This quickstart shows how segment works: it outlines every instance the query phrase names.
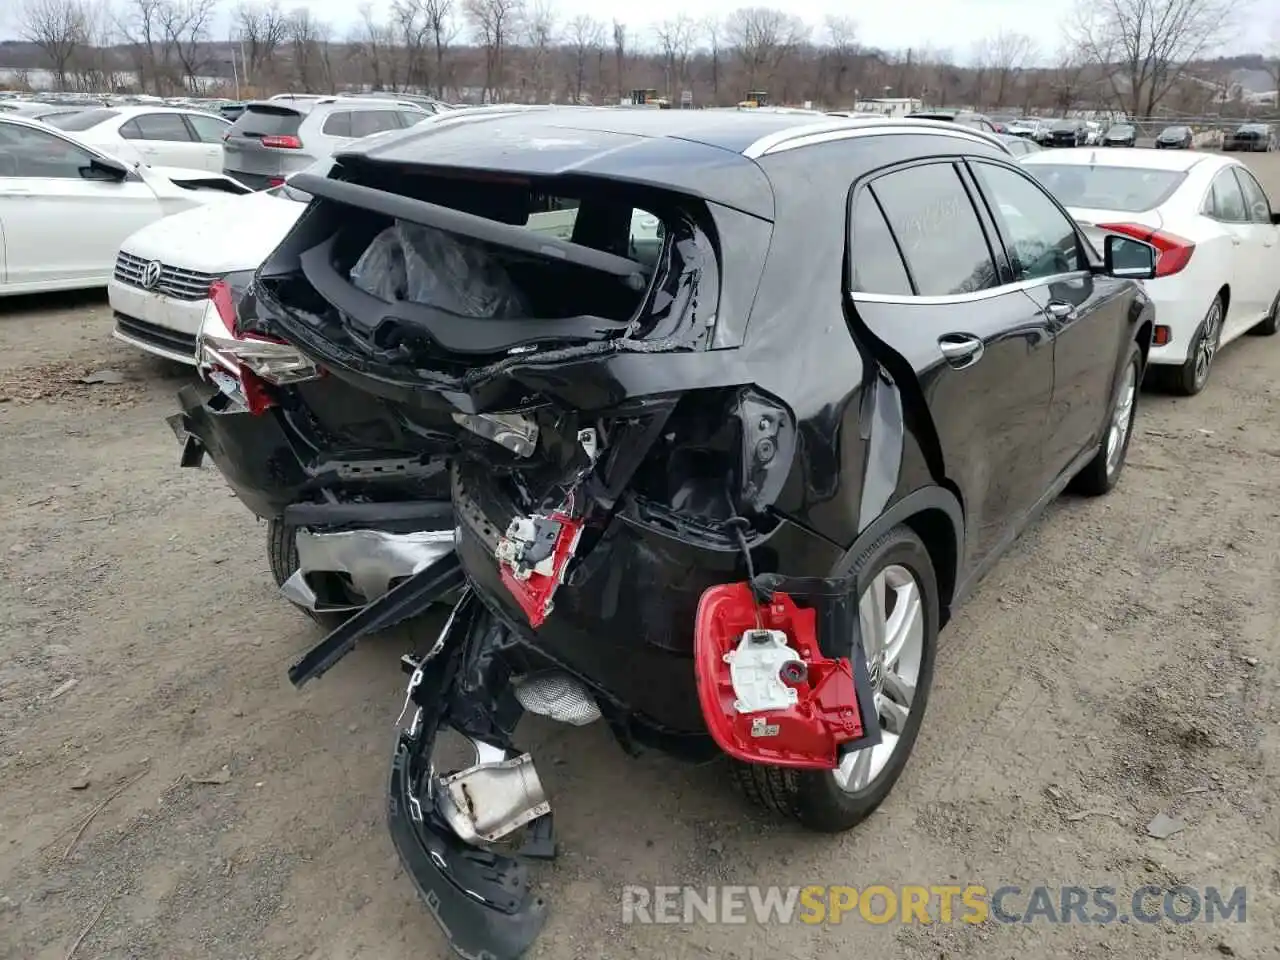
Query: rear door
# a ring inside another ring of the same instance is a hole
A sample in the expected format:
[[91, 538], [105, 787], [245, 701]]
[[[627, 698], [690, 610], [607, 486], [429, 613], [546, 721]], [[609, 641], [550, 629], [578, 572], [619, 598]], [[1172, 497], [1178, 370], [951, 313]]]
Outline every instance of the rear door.
[[153, 165], [178, 167], [190, 169], [205, 169], [205, 148], [197, 140], [180, 113], [142, 113], [121, 126], [120, 133], [141, 155], [146, 163]]
[[1245, 242], [1248, 252], [1247, 267], [1253, 286], [1250, 298], [1259, 319], [1267, 314], [1280, 287], [1280, 227], [1271, 222], [1272, 206], [1264, 190], [1249, 170], [1242, 165], [1233, 168], [1242, 192], [1247, 220]]
[[1054, 340], [1054, 387], [1048, 422], [1043, 483], [1047, 487], [1096, 439], [1109, 409], [1120, 348], [1128, 333], [1128, 297], [1119, 295], [1128, 283], [1094, 275], [1083, 241], [1070, 215], [1031, 177], [1020, 170], [996, 162], [973, 160], [969, 163], [997, 226], [1016, 281], [1044, 314]]
[[[910, 367], [921, 394], [906, 400], [925, 404], [938, 434], [946, 476], [960, 487], [968, 528], [967, 567], [980, 562], [1014, 532], [1024, 514], [1040, 496], [1044, 439], [1054, 377], [1051, 333], [1042, 310], [1009, 278], [1007, 262], [989, 244], [986, 215], [975, 205], [963, 165], [944, 160], [901, 167], [857, 186], [851, 201], [851, 295], [858, 317], [873, 339], [884, 342]], [[907, 370], [890, 371], [900, 383], [906, 383]]]
[[221, 172], [223, 160], [223, 138], [230, 130], [231, 124], [221, 118], [199, 113], [190, 113], [184, 117], [194, 138], [201, 146], [202, 169], [216, 173]]
[[1254, 320], [1262, 316], [1263, 282], [1272, 279], [1261, 275], [1262, 251], [1260, 240], [1252, 231], [1243, 191], [1231, 167], [1226, 167], [1218, 172], [1211, 183], [1204, 214], [1215, 221], [1228, 236], [1231, 244], [1227, 279], [1231, 293], [1224, 325], [1224, 335], [1230, 338], [1253, 324]]
[[301, 147], [285, 147], [264, 145], [264, 139], [268, 144], [292, 142], [273, 138], [298, 138], [304, 114], [284, 103], [266, 104], [250, 104], [232, 126], [223, 145], [223, 172], [256, 189], [263, 189], [274, 185], [293, 169], [288, 163]]

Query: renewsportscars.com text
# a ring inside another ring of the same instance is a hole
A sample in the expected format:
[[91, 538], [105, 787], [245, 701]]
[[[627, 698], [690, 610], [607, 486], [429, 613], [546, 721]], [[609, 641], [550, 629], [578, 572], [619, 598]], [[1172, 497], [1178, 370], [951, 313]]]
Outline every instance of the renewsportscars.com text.
[[624, 886], [622, 893], [622, 921], [626, 923], [832, 924], [854, 920], [873, 924], [912, 923], [1128, 924], [1245, 922], [1247, 888], [1141, 886], [1129, 892], [1106, 886], [988, 886], [972, 885], [873, 885], [860, 888], [845, 885], [775, 886]]

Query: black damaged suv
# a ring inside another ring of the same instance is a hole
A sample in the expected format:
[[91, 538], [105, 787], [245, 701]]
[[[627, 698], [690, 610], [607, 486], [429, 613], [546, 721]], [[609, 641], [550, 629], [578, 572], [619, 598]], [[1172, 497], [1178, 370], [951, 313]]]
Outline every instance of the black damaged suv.
[[[479, 758], [511, 758], [521, 708], [577, 722], [603, 717], [625, 746], [648, 745], [690, 757], [714, 753], [694, 659], [700, 598], [717, 585], [774, 576], [842, 592], [857, 614], [819, 628], [824, 653], [865, 662], [879, 744], [841, 752], [832, 770], [736, 764], [747, 794], [819, 831], [843, 831], [863, 819], [889, 792], [912, 751], [930, 691], [939, 631], [971, 588], [1039, 511], [1069, 485], [1089, 496], [1112, 489], [1124, 463], [1153, 324], [1153, 307], [1136, 281], [1154, 275], [1154, 249], [1114, 235], [1099, 256], [1064, 209], [989, 135], [952, 122], [572, 108], [384, 134], [339, 153], [329, 177], [297, 176], [295, 185], [315, 198], [293, 231], [262, 267], [241, 310], [241, 335], [284, 340], [392, 419], [404, 457], [431, 456], [442, 422], [457, 426], [450, 473], [460, 579], [400, 590], [399, 613], [436, 587], [464, 585], [463, 598], [436, 646], [410, 664], [412, 722], [396, 749], [390, 799], [392, 835], [414, 879], [464, 955], [517, 956], [537, 932], [545, 906], [530, 895], [522, 866], [476, 841], [480, 816], [460, 818], [428, 756], [437, 729], [448, 725], [472, 738]], [[546, 806], [534, 798], [502, 822], [541, 823]], [[559, 693], [529, 696], [528, 678], [551, 676]], [[333, 663], [334, 650], [293, 676], [301, 684]], [[515, 540], [529, 563], [522, 573], [511, 562]], [[341, 434], [340, 411], [329, 411], [327, 430]]]

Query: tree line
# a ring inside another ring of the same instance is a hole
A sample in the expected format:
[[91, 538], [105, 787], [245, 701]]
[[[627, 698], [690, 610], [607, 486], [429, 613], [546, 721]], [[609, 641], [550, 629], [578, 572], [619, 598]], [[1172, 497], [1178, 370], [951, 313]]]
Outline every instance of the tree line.
[[[558, 14], [552, 0], [394, 0], [381, 6], [359, 5], [353, 22], [341, 26], [318, 19], [304, 6], [286, 9], [278, 0], [247, 0], [230, 8], [221, 0], [20, 0], [20, 34], [33, 47], [32, 62], [0, 65], [49, 69], [58, 89], [167, 95], [229, 93], [234, 83], [245, 97], [283, 91], [333, 93], [348, 89], [430, 92], [446, 100], [606, 103], [627, 97], [632, 89], [652, 89], [678, 103], [682, 93], [697, 105], [729, 105], [763, 89], [774, 103], [804, 103], [835, 110], [871, 97], [913, 97], [932, 105], [971, 105], [990, 110], [1113, 108], [1135, 116], [1202, 112], [1225, 91], [1223, 62], [1206, 60], [1236, 25], [1232, 0], [1088, 0], [1060, 27], [1061, 44], [1043, 50], [1026, 33], [1001, 29], [965, 52], [929, 45], [897, 52], [862, 45], [854, 19], [836, 14], [811, 24], [779, 8], [748, 5], [720, 19], [679, 16], [652, 25]], [[1280, 33], [1269, 49], [1251, 59], [1280, 85]]]

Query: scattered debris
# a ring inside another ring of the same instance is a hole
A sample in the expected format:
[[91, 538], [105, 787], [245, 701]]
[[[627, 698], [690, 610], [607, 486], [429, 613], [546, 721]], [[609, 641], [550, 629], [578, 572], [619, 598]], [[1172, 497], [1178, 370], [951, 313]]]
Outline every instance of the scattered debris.
[[1209, 792], [1209, 787], [1194, 787], [1183, 791], [1183, 793], [1187, 795], [1205, 793]]
[[78, 678], [71, 678], [61, 684], [50, 693], [48, 700], [52, 701], [60, 697], [74, 689], [80, 682]]
[[1203, 428], [1197, 428], [1198, 432], [1206, 436], [1210, 436], [1214, 435], [1214, 431], [1209, 429]]
[[1234, 948], [1224, 941], [1222, 941], [1217, 944], [1215, 948], [1218, 953], [1228, 956], [1235, 956], [1236, 954]]
[[89, 373], [80, 378], [78, 382], [91, 385], [98, 384], [121, 384], [126, 381], [126, 377], [118, 371], [108, 369], [104, 369]]
[[1244, 655], [1240, 659], [1246, 664], [1251, 667], [1259, 665], [1260, 659], [1254, 656]]
[[113, 514], [103, 514], [101, 515], [97, 515], [81, 518], [77, 521], [83, 523], [89, 522], [112, 519]]
[[115, 899], [123, 888], [123, 885], [114, 890], [100, 906], [90, 921], [80, 934], [67, 952], [65, 960], [72, 960], [78, 949], [88, 935], [97, 924], [107, 908]]
[[1157, 839], [1166, 839], [1184, 829], [1186, 825], [1184, 821], [1172, 818], [1163, 813], [1159, 813], [1146, 826], [1147, 835]]
[[1045, 787], [1043, 791], [1051, 800], [1059, 801], [1065, 799], [1065, 793], [1061, 788], [1054, 784], [1050, 784]]
[[102, 812], [110, 802], [143, 777], [149, 770], [149, 763], [145, 760], [143, 768], [120, 785], [110, 794], [92, 811], [83, 820], [65, 849], [62, 855], [63, 860], [67, 859], [77, 843], [88, 827], [98, 814]]
[[1096, 808], [1091, 809], [1087, 809], [1066, 815], [1065, 819], [1069, 822], [1079, 822], [1091, 816], [1105, 816], [1122, 822], [1124, 818], [1123, 815], [1115, 811], [1111, 810]]
[[86, 778], [81, 778], [71, 782], [69, 785], [70, 789], [74, 791], [81, 791], [87, 789], [91, 782]]
[[220, 785], [228, 783], [232, 777], [228, 766], [224, 765], [221, 769], [205, 776], [190, 778], [191, 782], [196, 784], [215, 785]]

